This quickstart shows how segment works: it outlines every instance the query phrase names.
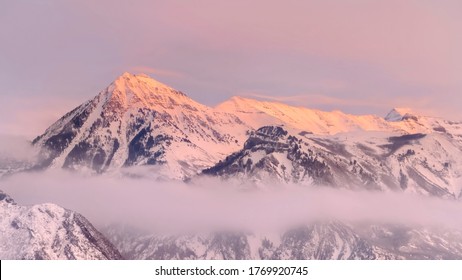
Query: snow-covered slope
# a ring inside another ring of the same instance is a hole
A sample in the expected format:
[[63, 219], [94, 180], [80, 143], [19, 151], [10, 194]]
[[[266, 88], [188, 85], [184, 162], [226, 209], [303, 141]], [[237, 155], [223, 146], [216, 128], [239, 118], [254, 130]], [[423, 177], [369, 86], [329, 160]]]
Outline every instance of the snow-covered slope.
[[275, 102], [261, 101], [240, 97], [232, 97], [232, 98], [218, 105], [216, 109], [235, 114], [241, 119], [255, 128], [268, 125], [276, 125], [289, 127], [287, 129], [293, 128], [316, 134], [335, 134], [340, 132], [344, 132], [362, 130], [371, 131], [369, 130], [390, 131], [396, 129], [391, 124], [382, 118], [373, 115], [363, 116], [348, 115], [339, 111], [327, 112], [299, 107], [290, 106], [282, 103]]
[[340, 111], [328, 112], [300, 107], [292, 106], [277, 102], [261, 101], [240, 97], [232, 97], [232, 98], [214, 107], [219, 110], [237, 115], [240, 119], [256, 129], [263, 126], [273, 125], [274, 126], [282, 126], [291, 133], [293, 129], [319, 135], [332, 135], [340, 133], [364, 131], [364, 132], [375, 131], [379, 131], [391, 133], [428, 133], [433, 131], [434, 129], [438, 130], [445, 129], [452, 134], [462, 135], [462, 123], [448, 121], [438, 118], [423, 116], [413, 113], [411, 109], [395, 108], [384, 118], [373, 115], [356, 115], [346, 114]]
[[229, 153], [238, 149], [248, 127], [234, 115], [220, 112], [196, 102], [182, 93], [143, 75], [133, 75], [126, 73], [117, 79], [97, 96], [78, 107], [64, 116], [33, 141], [44, 149], [42, 166], [62, 167], [72, 169], [88, 169], [98, 172], [117, 170], [122, 167], [141, 165], [160, 165], [159, 176], [181, 179], [192, 175], [216, 162]]
[[434, 132], [430, 134], [393, 134], [381, 132], [356, 132], [331, 135], [315, 135], [304, 132], [292, 135], [282, 128], [274, 126], [266, 126], [252, 132], [241, 150], [228, 156], [225, 160], [208, 169], [204, 170], [204, 174], [255, 182], [263, 186], [270, 180], [308, 185], [318, 185], [357, 189], [396, 190], [441, 197], [459, 198], [461, 194], [462, 170], [462, 146], [460, 141], [445, 132]]
[[392, 122], [397, 122], [401, 121], [406, 118], [411, 118], [414, 114], [411, 108], [394, 108], [389, 112], [385, 118], [385, 120]]
[[19, 206], [6, 194], [0, 191], [0, 259], [120, 259], [121, 256], [115, 247], [100, 233], [81, 215], [53, 204], [46, 204], [30, 206]]

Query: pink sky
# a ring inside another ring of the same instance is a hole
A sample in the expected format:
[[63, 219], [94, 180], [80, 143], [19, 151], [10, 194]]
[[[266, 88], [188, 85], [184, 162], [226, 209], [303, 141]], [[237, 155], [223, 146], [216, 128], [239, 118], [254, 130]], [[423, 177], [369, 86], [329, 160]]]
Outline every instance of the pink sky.
[[0, 105], [0, 133], [37, 134], [47, 127], [55, 118], [95, 95], [123, 71], [146, 72], [155, 78], [185, 92], [198, 101], [212, 106], [234, 95], [241, 95], [280, 100], [326, 110], [340, 109], [349, 113], [369, 113], [383, 115], [393, 107], [409, 107], [453, 119], [462, 119], [460, 107], [462, 103], [462, 2], [456, 0], [384, 1], [351, 0], [295, 1], [221, 1], [213, 0], [182, 1], [12, 1], [0, 4], [0, 80], [2, 101]]

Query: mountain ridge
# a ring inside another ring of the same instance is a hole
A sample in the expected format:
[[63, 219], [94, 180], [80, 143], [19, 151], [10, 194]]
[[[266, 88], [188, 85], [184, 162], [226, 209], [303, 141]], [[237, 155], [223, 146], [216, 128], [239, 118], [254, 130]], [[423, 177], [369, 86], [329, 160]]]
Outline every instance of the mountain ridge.
[[[146, 76], [124, 73], [94, 97], [67, 113], [32, 142], [41, 152], [35, 169], [60, 168], [80, 172], [137, 177], [138, 173], [131, 171], [139, 167], [149, 167], [143, 175], [157, 180], [180, 180], [201, 182], [201, 176], [211, 176], [225, 180], [229, 179], [259, 188], [275, 185], [294, 184], [301, 187], [327, 187], [388, 192], [402, 192], [458, 200], [462, 195], [462, 123], [412, 113], [408, 110], [394, 109], [384, 118], [372, 115], [360, 116], [350, 115], [339, 111], [327, 112], [273, 102], [234, 97], [214, 107], [210, 107], [196, 102], [185, 94]], [[268, 235], [238, 232], [182, 236], [164, 236], [153, 233], [139, 236], [119, 232], [114, 228], [106, 230], [106, 235], [126, 258], [143, 259], [331, 259], [460, 258], [462, 254], [462, 237], [458, 231], [452, 235], [425, 229], [415, 229], [398, 226], [373, 225], [366, 229], [336, 222], [317, 223], [281, 233], [278, 238], [271, 239]], [[60, 224], [63, 220], [73, 225], [70, 230], [73, 236], [87, 226], [82, 216], [56, 206], [47, 204], [23, 210], [44, 220], [46, 225]], [[27, 253], [16, 258], [70, 258], [77, 255], [58, 247], [56, 251], [43, 253], [41, 249], [53, 247], [48, 244], [38, 247], [39, 255]], [[0, 205], [10, 209], [18, 207], [10, 197], [0, 192]], [[11, 230], [12, 221], [5, 219], [4, 228]], [[96, 252], [85, 258], [104, 258]], [[447, 247], [448, 241], [454, 241], [455, 248]]]
[[0, 221], [0, 244], [0, 259], [105, 259], [121, 259], [122, 257], [116, 248], [98, 231], [93, 226], [86, 218], [79, 214], [51, 203], [29, 206], [23, 206], [17, 205], [11, 197], [0, 190], [0, 213], [2, 218]]
[[[443, 119], [410, 114], [408, 109], [393, 109], [388, 116], [389, 120], [373, 115], [355, 116], [338, 111], [328, 112], [292, 106], [277, 102], [259, 101], [241, 97], [234, 97], [214, 107], [209, 107], [196, 102], [185, 94], [146, 76], [124, 73], [96, 96], [65, 115], [34, 140], [34, 145], [42, 148], [42, 168], [63, 168], [98, 173], [109, 172], [118, 173], [126, 171], [125, 167], [148, 166], [155, 168], [151, 174], [155, 178], [188, 180], [225, 161], [234, 153], [241, 151], [252, 136], [264, 127], [280, 127], [291, 136], [315, 148], [318, 154], [324, 154], [324, 160], [330, 163], [331, 176], [342, 174], [338, 181], [345, 176], [350, 177], [352, 183], [362, 183], [350, 176], [362, 177], [369, 176], [378, 184], [375, 188], [383, 189], [385, 184], [391, 184], [388, 177], [378, 178], [373, 172], [378, 172], [377, 168], [365, 168], [373, 163], [388, 167], [379, 171], [380, 175], [392, 171], [394, 179], [392, 185], [396, 186], [396, 179], [407, 174], [405, 163], [414, 156], [404, 151], [399, 155], [394, 153], [403, 145], [415, 152], [412, 147], [420, 142], [412, 140], [405, 140], [406, 135], [429, 135], [426, 139], [434, 139], [438, 153], [423, 153], [413, 164], [411, 172], [417, 181], [440, 194], [439, 187], [448, 188], [448, 184], [456, 182], [461, 175], [456, 166], [457, 161], [448, 151], [458, 154], [462, 143], [462, 123], [447, 121]], [[356, 154], [361, 155], [364, 166], [358, 170], [365, 173], [354, 172], [349, 165], [339, 164], [334, 160], [352, 161]], [[439, 171], [427, 166], [427, 159], [444, 165]], [[368, 145], [368, 137], [376, 138], [379, 133], [383, 134], [375, 146]], [[292, 162], [284, 165], [292, 165], [298, 154], [288, 158], [276, 156], [280, 160]], [[451, 182], [443, 177], [444, 172], [451, 172]], [[307, 174], [317, 174], [307, 169], [312, 167], [306, 165]], [[345, 149], [340, 147], [346, 147], [352, 151], [344, 154]], [[282, 181], [295, 181], [289, 176]], [[438, 159], [442, 154], [447, 162]], [[414, 166], [422, 166], [417, 173]], [[363, 134], [359, 138], [353, 134]], [[323, 180], [330, 184], [333, 180]], [[257, 165], [255, 171], [263, 165]], [[419, 149], [427, 148], [419, 145]], [[401, 184], [406, 185], [403, 178]], [[352, 143], [348, 138], [357, 142]]]

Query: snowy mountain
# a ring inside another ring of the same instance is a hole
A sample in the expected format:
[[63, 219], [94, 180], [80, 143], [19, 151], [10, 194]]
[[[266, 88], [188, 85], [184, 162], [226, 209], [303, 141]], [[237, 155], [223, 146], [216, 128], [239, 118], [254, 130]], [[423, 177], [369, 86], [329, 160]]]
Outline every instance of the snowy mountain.
[[60, 168], [101, 173], [130, 174], [131, 170], [124, 167], [153, 166], [150, 174], [157, 178], [189, 179], [201, 173], [228, 178], [235, 177], [258, 182], [271, 178], [286, 182], [385, 190], [401, 190], [445, 197], [460, 197], [462, 181], [462, 123], [447, 121], [439, 118], [417, 115], [409, 109], [393, 109], [386, 118], [375, 116], [354, 116], [337, 111], [325, 112], [273, 102], [258, 101], [246, 98], [235, 97], [213, 108], [197, 103], [183, 93], [143, 75], [125, 73], [94, 98], [81, 105], [64, 116], [33, 141], [34, 145], [42, 148], [41, 161], [37, 168]]
[[275, 102], [265, 102], [239, 97], [235, 97], [213, 108], [197, 103], [184, 94], [146, 76], [124, 73], [97, 96], [81, 105], [64, 116], [34, 140], [34, 144], [44, 148], [42, 167], [49, 166], [77, 169], [85, 167], [98, 172], [112, 171], [124, 166], [143, 165], [165, 165], [163, 170], [166, 174], [178, 178], [194, 175], [202, 168], [209, 167], [242, 146], [247, 131], [270, 125], [280, 125], [290, 132], [320, 135], [331, 135], [350, 132], [382, 132], [406, 134], [444, 132], [462, 140], [462, 124], [429, 117], [418, 117], [410, 113], [409, 109], [393, 109], [387, 117], [349, 115], [338, 111], [326, 112], [291, 106]]
[[53, 204], [45, 204], [30, 206], [19, 206], [6, 194], [0, 191], [0, 259], [120, 259], [121, 255], [109, 241], [100, 233], [81, 215]]
[[403, 121], [403, 120], [415, 117], [415, 115], [412, 110], [413, 109], [407, 108], [394, 108], [389, 112], [385, 118], [386, 121], [395, 122]]
[[342, 132], [357, 131], [390, 131], [399, 129], [399, 126], [395, 126], [382, 118], [375, 116], [361, 116], [349, 115], [338, 111], [330, 112], [326, 112], [299, 107], [290, 106], [282, 103], [275, 102], [261, 101], [240, 97], [232, 97], [231, 99], [220, 104], [215, 108], [222, 111], [235, 114], [245, 122], [251, 125], [255, 129], [263, 126], [272, 125], [283, 126], [289, 130], [293, 129], [318, 134], [334, 134]]
[[324, 112], [324, 111], [292, 106], [277, 102], [260, 101], [241, 97], [233, 97], [214, 108], [237, 115], [243, 121], [256, 129], [263, 126], [282, 126], [290, 132], [295, 131], [297, 132], [302, 131], [318, 135], [334, 135], [339, 133], [354, 132], [375, 132], [379, 131], [391, 133], [411, 134], [416, 133], [429, 133], [435, 130], [446, 128], [450, 133], [462, 135], [462, 123], [448, 121], [438, 118], [423, 116], [414, 113], [409, 109], [394, 109], [384, 118], [373, 115], [353, 115], [344, 113], [340, 111]]
[[158, 82], [144, 75], [134, 75], [124, 73], [93, 99], [86, 102], [68, 113], [46, 130], [44, 134], [34, 139], [34, 144], [43, 148], [41, 167], [56, 167], [77, 170], [88, 169], [99, 173], [117, 170], [123, 167], [142, 165], [155, 165], [162, 167], [156, 172], [162, 177], [181, 179], [194, 175], [200, 170], [213, 164], [229, 153], [238, 149], [245, 136], [245, 131], [250, 129], [235, 116], [228, 113], [224, 113], [195, 102], [183, 93]]
[[[327, 112], [278, 103], [235, 97], [213, 108], [198, 103], [183, 93], [146, 76], [124, 73], [96, 96], [66, 114], [32, 142], [40, 151], [36, 165], [28, 161], [13, 161], [9, 158], [0, 164], [0, 175], [30, 169], [62, 168], [79, 172], [102, 173], [117, 176], [145, 176], [147, 166], [149, 175], [157, 179], [170, 179], [200, 182], [202, 176], [210, 176], [242, 182], [261, 188], [269, 187], [273, 181], [304, 186], [324, 186], [361, 190], [395, 191], [460, 200], [462, 196], [462, 123], [418, 114], [409, 109], [395, 108], [384, 118], [372, 115], [358, 116], [337, 111]], [[105, 228], [104, 233], [126, 259], [136, 259], [458, 259], [462, 258], [462, 233], [452, 230], [448, 231], [398, 225], [356, 225], [324, 221], [274, 234], [242, 232], [214, 232], [177, 235], [146, 233], [115, 227]], [[8, 197], [0, 192], [1, 216], [1, 258], [83, 258], [87, 259], [120, 258], [116, 250], [81, 215], [51, 204], [28, 207], [18, 206]]]
[[461, 194], [462, 173], [459, 167], [462, 163], [462, 147], [461, 142], [445, 132], [434, 132], [430, 134], [394, 134], [379, 132], [357, 133], [344, 133], [333, 135], [318, 135], [302, 132], [292, 135], [282, 128], [275, 126], [266, 126], [252, 132], [241, 150], [228, 156], [225, 160], [208, 169], [204, 170], [203, 174], [235, 179], [239, 178], [244, 181], [250, 180], [264, 186], [267, 181], [275, 180], [281, 182], [309, 185], [332, 186], [354, 189], [396, 190], [442, 197], [460, 198]]

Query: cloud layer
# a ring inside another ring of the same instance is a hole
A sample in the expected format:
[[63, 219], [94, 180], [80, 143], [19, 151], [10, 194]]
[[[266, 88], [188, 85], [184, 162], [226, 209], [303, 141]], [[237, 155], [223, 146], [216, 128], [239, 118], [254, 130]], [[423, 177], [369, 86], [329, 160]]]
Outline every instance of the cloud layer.
[[435, 226], [462, 229], [460, 215], [462, 208], [460, 201], [449, 201], [399, 193], [356, 192], [326, 188], [302, 188], [295, 186], [272, 185], [268, 191], [238, 191], [235, 185], [210, 178], [197, 181], [192, 185], [179, 182], [158, 182], [142, 179], [106, 177], [108, 176], [84, 177], [64, 172], [50, 171], [45, 173], [25, 174], [13, 176], [1, 182], [1, 188], [8, 193], [20, 204], [31, 204], [51, 202], [82, 213], [94, 223], [99, 226], [111, 223], [121, 223], [156, 231], [213, 230], [245, 230], [259, 232], [272, 232], [311, 222], [335, 219], [345, 222], [355, 222], [400, 224], [408, 226]]

